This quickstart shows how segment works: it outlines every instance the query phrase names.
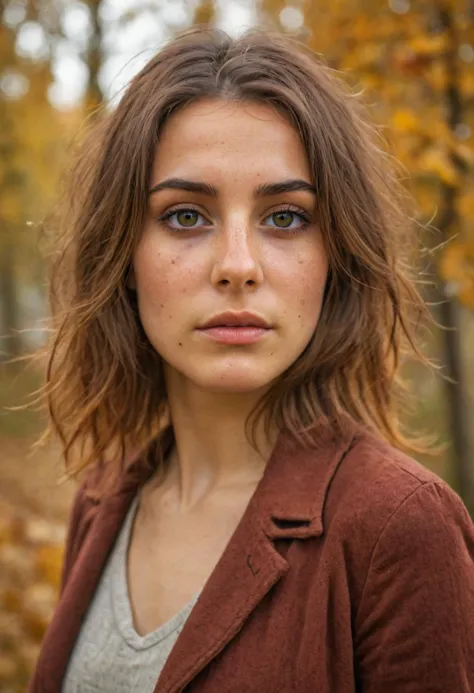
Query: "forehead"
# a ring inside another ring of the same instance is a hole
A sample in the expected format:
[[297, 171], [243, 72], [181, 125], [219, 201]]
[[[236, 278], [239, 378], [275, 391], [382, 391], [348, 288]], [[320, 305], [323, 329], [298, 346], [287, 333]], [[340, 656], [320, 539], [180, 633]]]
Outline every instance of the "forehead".
[[192, 103], [176, 113], [167, 121], [161, 132], [153, 166], [153, 179], [157, 179], [173, 175], [191, 174], [204, 178], [217, 173], [222, 176], [233, 171], [271, 178], [289, 176], [310, 177], [309, 165], [304, 146], [296, 129], [284, 116], [265, 104], [255, 103], [235, 103], [213, 98]]

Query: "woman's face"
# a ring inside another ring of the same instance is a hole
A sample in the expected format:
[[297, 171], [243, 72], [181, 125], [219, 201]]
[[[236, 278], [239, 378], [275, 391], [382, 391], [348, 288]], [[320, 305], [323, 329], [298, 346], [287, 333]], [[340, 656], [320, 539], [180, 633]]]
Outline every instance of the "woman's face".
[[[327, 256], [317, 221], [317, 200], [312, 190], [268, 191], [268, 186], [296, 180], [312, 185], [309, 165], [297, 131], [281, 116], [265, 105], [232, 103], [211, 99], [191, 104], [171, 117], [163, 129], [153, 165], [146, 223], [133, 259], [133, 285], [136, 289], [140, 319], [150, 342], [164, 360], [167, 382], [218, 392], [263, 392], [299, 357], [311, 338], [318, 322], [327, 273]], [[211, 318], [226, 311], [234, 313], [249, 311], [266, 320], [268, 330], [230, 329], [207, 331], [200, 329]], [[198, 184], [206, 189], [185, 189], [182, 180]], [[180, 179], [173, 186], [169, 179]]]

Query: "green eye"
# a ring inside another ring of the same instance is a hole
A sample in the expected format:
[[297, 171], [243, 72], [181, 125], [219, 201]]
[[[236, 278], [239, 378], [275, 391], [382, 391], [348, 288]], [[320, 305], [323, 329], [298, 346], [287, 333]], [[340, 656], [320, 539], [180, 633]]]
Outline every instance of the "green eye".
[[294, 213], [287, 211], [280, 211], [273, 214], [275, 222], [279, 228], [286, 228], [290, 226], [293, 220]]
[[[158, 217], [157, 221], [163, 224], [171, 231], [176, 232], [188, 230], [197, 230], [211, 226], [199, 212], [190, 207], [184, 208], [171, 210]], [[285, 209], [280, 209], [273, 213], [265, 219], [265, 223], [274, 229], [285, 231], [285, 236], [305, 230], [310, 225], [310, 218], [307, 213], [301, 210]]]
[[195, 225], [200, 214], [193, 210], [189, 209], [187, 210], [182, 210], [175, 213], [179, 224], [185, 227], [191, 227]]

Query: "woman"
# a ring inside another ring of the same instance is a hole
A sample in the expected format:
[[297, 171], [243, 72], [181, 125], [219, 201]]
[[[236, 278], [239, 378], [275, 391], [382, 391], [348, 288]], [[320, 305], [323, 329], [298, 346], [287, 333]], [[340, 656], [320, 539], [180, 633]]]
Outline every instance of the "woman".
[[46, 388], [54, 427], [61, 434], [68, 468], [88, 467], [71, 515], [60, 600], [44, 641], [30, 692], [141, 691], [380, 693], [465, 692], [474, 691], [474, 530], [464, 505], [445, 483], [400, 450], [409, 444], [397, 427], [394, 387], [401, 346], [414, 342], [411, 320], [418, 319], [422, 303], [408, 274], [403, 232], [407, 225], [394, 179], [355, 103], [327, 68], [291, 39], [255, 30], [234, 41], [223, 32], [200, 29], [185, 32], [169, 43], [133, 80], [116, 109], [106, 114], [85, 147], [73, 180], [64, 244], [52, 282], [53, 309], [58, 328], [52, 344]]

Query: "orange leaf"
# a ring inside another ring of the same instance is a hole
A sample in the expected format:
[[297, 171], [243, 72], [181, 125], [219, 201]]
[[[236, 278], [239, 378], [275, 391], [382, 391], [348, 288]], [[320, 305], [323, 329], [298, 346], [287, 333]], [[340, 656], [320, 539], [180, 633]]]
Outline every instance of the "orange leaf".
[[404, 132], [417, 132], [420, 128], [418, 119], [415, 114], [411, 111], [407, 109], [397, 109], [393, 115], [392, 120], [393, 125], [396, 130]]
[[43, 546], [38, 551], [36, 557], [36, 567], [41, 577], [47, 582], [55, 588], [59, 588], [62, 567], [63, 555], [63, 548], [60, 546]]

